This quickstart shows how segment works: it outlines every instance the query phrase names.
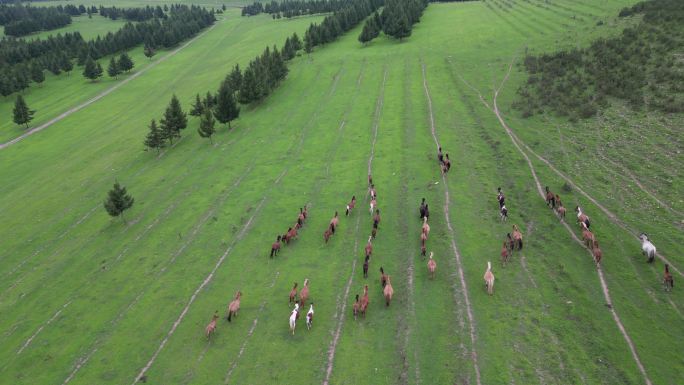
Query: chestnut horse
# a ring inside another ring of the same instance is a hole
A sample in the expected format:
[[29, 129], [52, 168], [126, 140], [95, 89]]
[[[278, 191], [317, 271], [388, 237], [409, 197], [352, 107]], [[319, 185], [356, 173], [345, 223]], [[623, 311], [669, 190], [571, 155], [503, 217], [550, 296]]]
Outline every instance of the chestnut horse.
[[666, 292], [667, 291], [671, 291], [673, 288], [673, 277], [669, 270], [669, 264], [665, 264], [665, 269], [663, 282], [665, 287]]
[[522, 234], [517, 225], [513, 225], [512, 237], [514, 241], [514, 245], [516, 250], [522, 250], [523, 246], [523, 238]]
[[323, 235], [324, 240], [326, 244], [328, 243], [329, 239], [330, 238], [332, 234], [332, 229], [331, 231], [332, 226], [330, 224], [327, 229], [325, 231]]
[[562, 221], [564, 219], [566, 214], [566, 210], [562, 203], [559, 199], [557, 205], [557, 211], [556, 209], [557, 214]]
[[553, 209], [555, 209], [556, 205], [556, 198], [555, 194], [551, 192], [548, 186], [545, 187], [546, 195], [546, 200], [547, 206], [548, 206]]
[[272, 245], [272, 248], [270, 254], [270, 258], [272, 258], [277, 255], [281, 247], [281, 242], [280, 244], [281, 238], [281, 237], [279, 234], [277, 237], [276, 243], [275, 241]]
[[240, 306], [241, 291], [237, 291], [236, 295], [234, 300], [229, 303], [227, 311], [228, 313], [227, 319], [230, 323], [233, 316], [235, 316], [236, 317], [239, 310]]
[[368, 277], [369, 261], [370, 257], [368, 256], [366, 256], [364, 261], [363, 268], [363, 274], [364, 278], [366, 278]]
[[445, 172], [448, 172], [450, 169], [451, 165], [449, 157], [449, 156], [448, 152], [445, 156], [444, 162]]
[[295, 281], [294, 285], [289, 294], [289, 304], [293, 303], [294, 301], [296, 304], [297, 291], [298, 283], [296, 282]]
[[369, 304], [368, 289], [368, 285], [364, 285], [364, 292], [363, 297], [362, 297], [360, 302], [359, 309], [360, 312], [363, 316], [365, 319], [366, 312]]
[[394, 292], [390, 281], [390, 276], [388, 275], [387, 277], [385, 286], [383, 292], [386, 302], [386, 306], [389, 307], [392, 297]]
[[425, 237], [429, 236], [430, 228], [430, 227], [427, 221], [427, 218], [424, 218], [424, 222], [422, 226], [422, 232], [427, 236]]
[[594, 259], [595, 262], [597, 266], [599, 265], [602, 258], [602, 252], [600, 248], [599, 247], [598, 241], [594, 240], [593, 243], [592, 252]]
[[585, 227], [584, 227], [582, 231], [582, 237], [584, 241], [587, 248], [591, 248], [595, 239], [595, 238], [594, 234]]
[[351, 201], [347, 204], [346, 209], [346, 214], [344, 215], [348, 216], [355, 206], [356, 200], [355, 196], [352, 196], [352, 197]]
[[211, 336], [215, 331], [217, 323], [217, 319], [219, 318], [218, 311], [216, 310], [214, 315], [213, 315], [212, 319], [205, 329], [205, 333], [207, 340], [209, 340]]
[[501, 258], [502, 264], [504, 267], [509, 260], [509, 253], [508, 246], [507, 242], [503, 242], [502, 248], [501, 251]]
[[381, 265], [380, 270], [381, 274], [380, 281], [382, 288], [384, 289], [386, 285], [387, 281], [387, 276], [384, 271], [383, 267]]
[[493, 290], [495, 278], [491, 270], [491, 264], [492, 263], [488, 262], [487, 267], [487, 269], [484, 275], [485, 285], [487, 289], [488, 294], [491, 295], [493, 294]]
[[377, 229], [381, 220], [380, 216], [380, 212], [379, 209], [376, 209], [375, 214], [373, 217], [373, 228], [375, 228]]
[[336, 210], [335, 213], [333, 217], [330, 222], [330, 228], [332, 232], [332, 234], [334, 234], [339, 222], [338, 213]]
[[433, 258], [433, 252], [431, 252], [429, 258], [429, 260], [427, 264], [428, 271], [431, 279], [434, 279], [436, 268], [437, 267], [436, 264], [435, 260]]
[[370, 237], [369, 236], [368, 241], [365, 247], [365, 255], [367, 258], [371, 256], [372, 254], [372, 249], [373, 249], [371, 241], [372, 239], [372, 237]]
[[301, 307], [304, 307], [307, 300], [308, 300], [309, 296], [309, 288], [308, 283], [309, 285], [309, 279], [305, 279], [304, 283], [304, 287], [301, 289], [300, 294], [300, 301]]

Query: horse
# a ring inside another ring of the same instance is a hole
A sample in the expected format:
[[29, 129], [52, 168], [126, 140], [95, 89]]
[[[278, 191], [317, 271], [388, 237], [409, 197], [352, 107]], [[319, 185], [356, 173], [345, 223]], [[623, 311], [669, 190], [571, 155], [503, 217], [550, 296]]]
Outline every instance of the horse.
[[367, 278], [368, 276], [369, 263], [370, 257], [368, 256], [366, 256], [364, 261], [363, 268], [363, 274], [364, 278]]
[[307, 219], [308, 215], [308, 209], [306, 205], [304, 205], [303, 210], [301, 213], [303, 216], [305, 221]]
[[298, 214], [298, 218], [297, 222], [300, 227], [304, 225], [303, 224], [306, 218], [306, 216], [305, 216], [302, 208], [300, 208], [300, 213]]
[[370, 214], [372, 215], [374, 211], [377, 206], [377, 202], [375, 196], [372, 196], [369, 207]]
[[493, 290], [495, 278], [491, 270], [491, 262], [488, 262], [487, 267], [487, 269], [484, 275], [485, 285], [487, 289], [488, 294], [491, 295], [493, 294]]
[[512, 233], [507, 233], [507, 238], [505, 242], [507, 248], [509, 252], [512, 252], [514, 250], [515, 242], [512, 237], [511, 234]]
[[555, 209], [556, 205], [556, 198], [555, 194], [551, 192], [548, 186], [546, 186], [545, 189], [546, 193], [546, 197], [545, 199], [547, 204], [550, 208]]
[[421, 232], [420, 237], [421, 242], [421, 246], [425, 246], [427, 238], [427, 234], [425, 232]]
[[218, 311], [216, 310], [214, 315], [213, 315], [212, 319], [205, 329], [205, 333], [207, 340], [209, 340], [212, 334], [215, 332], [217, 323], [217, 319], [219, 318]]
[[369, 186], [373, 185], [373, 181], [372, 176], [370, 173], [368, 176], [368, 184]]
[[273, 243], [272, 246], [270, 254], [270, 258], [272, 258], [277, 255], [281, 247], [281, 242], [280, 244], [281, 238], [280, 234], [279, 236], [278, 234], [276, 242]]
[[368, 289], [368, 285], [364, 285], [364, 293], [361, 299], [359, 306], [359, 310], [365, 319], [366, 312], [369, 304]]
[[441, 146], [438, 146], [438, 151], [437, 155], [438, 161], [441, 166], [442, 162], [443, 164], [444, 158]]
[[431, 279], [434, 279], [436, 268], [436, 263], [434, 259], [433, 258], [433, 252], [431, 252], [429, 258], [429, 260], [427, 264], [428, 271]]
[[499, 201], [500, 209], [504, 206], [505, 202], [505, 197], [502, 191], [501, 192], [501, 187], [498, 187], [497, 190], [498, 191], [497, 198], [498, 203]]
[[426, 246], [425, 244], [421, 244], [421, 255], [423, 258], [423, 260], [426, 255]]
[[357, 316], [360, 311], [360, 307], [359, 296], [357, 293], [355, 297], [356, 299], [356, 301], [354, 302], [352, 310], [353, 310], [353, 314], [355, 321], [357, 318]]
[[445, 156], [444, 162], [445, 172], [448, 172], [450, 169], [451, 164], [450, 163], [449, 155], [448, 152]]
[[230, 323], [233, 316], [237, 317], [237, 314], [239, 310], [240, 306], [241, 291], [237, 291], [236, 295], [234, 300], [229, 303], [227, 310], [228, 314], [227, 319]]
[[372, 255], [372, 249], [373, 249], [371, 241], [372, 239], [372, 237], [370, 237], [369, 236], [368, 241], [365, 247], [365, 257], [368, 258]]
[[344, 215], [348, 216], [353, 208], [355, 207], [356, 199], [353, 195], [351, 201], [347, 204], [346, 209], [346, 214]]
[[577, 205], [575, 210], [577, 213], [577, 221], [580, 225], [584, 224], [588, 230], [590, 227], [590, 221], [588, 216], [582, 212], [581, 208]]
[[377, 228], [374, 227], [371, 232], [371, 238], [375, 239], [377, 234]]
[[504, 267], [509, 260], [510, 253], [509, 255], [509, 252], [507, 242], [503, 242], [502, 248], [501, 251], [501, 256], [502, 264]]
[[380, 216], [380, 212], [379, 209], [376, 209], [375, 214], [373, 217], [373, 227], [377, 229], [379, 224], [381, 220]]
[[309, 285], [309, 280], [307, 277], [304, 282], [304, 287], [301, 289], [300, 294], [300, 301], [301, 307], [304, 307], [307, 299], [309, 298], [309, 288], [308, 283]]
[[294, 281], [294, 285], [289, 294], [289, 304], [293, 303], [294, 302], [296, 303], [297, 301], [296, 300], [298, 283]]
[[370, 196], [372, 200], [375, 200], [377, 193], [375, 189], [374, 184], [371, 184], [369, 190]]
[[290, 244], [289, 243], [292, 239], [292, 227], [289, 227], [286, 233], [283, 237], [283, 241], [284, 240], [286, 244]]
[[292, 333], [292, 335], [294, 335], [296, 326], [296, 321], [298, 317], [299, 309], [299, 304], [295, 303], [294, 309], [293, 309], [289, 318], [289, 324], [290, 330]]
[[426, 208], [425, 198], [422, 198], [422, 200], [420, 206], [419, 205], [420, 220], [423, 220], [425, 217], [425, 206]]
[[288, 232], [288, 237], [290, 241], [291, 241], [297, 238], [297, 231], [296, 226], [291, 228], [290, 229]]
[[593, 243], [592, 252], [594, 259], [594, 261], [598, 267], [602, 258], [602, 252], [600, 248], [599, 247], [598, 241], [594, 240]]
[[339, 222], [338, 213], [336, 210], [335, 213], [333, 217], [330, 222], [330, 228], [332, 232], [333, 235]]
[[500, 218], [502, 222], [506, 222], [508, 218], [508, 211], [504, 204], [500, 209]]
[[430, 231], [430, 227], [427, 221], [427, 218], [425, 218], [422, 227], [422, 232], [425, 233], [426, 237], [428, 236]]
[[654, 260], [656, 252], [656, 248], [650, 241], [645, 233], [642, 233], [639, 237], [642, 242], [642, 253], [646, 256], [648, 257], [648, 263], [652, 263]]
[[327, 244], [332, 234], [331, 226], [328, 226], [328, 227], [324, 233], [323, 235], [325, 243]]
[[587, 248], [591, 248], [595, 239], [595, 238], [594, 234], [585, 227], [584, 226], [582, 233], [582, 237], [584, 241]]
[[310, 305], [310, 308], [306, 315], [306, 325], [308, 330], [310, 330], [312, 326], [313, 320], [314, 311], [313, 306], [313, 301]]
[[512, 237], [514, 241], [514, 247], [518, 250], [522, 250], [523, 246], [523, 237], [517, 225], [513, 225]]
[[386, 302], [386, 306], [389, 307], [394, 291], [390, 281], [390, 276], [388, 275], [387, 277], [386, 284], [384, 287], [383, 292]]
[[557, 209], [556, 211], [560, 219], [562, 220], [564, 219], [566, 214], [566, 210], [562, 203], [558, 199], [557, 205]]
[[384, 289], [386, 285], [387, 281], [387, 276], [384, 271], [383, 267], [381, 265], [380, 270], [381, 274], [380, 281], [382, 288]]
[[667, 291], [671, 291], [673, 288], [673, 277], [669, 270], [669, 264], [665, 264], [665, 269], [663, 282], [665, 287], [666, 292]]
[[424, 215], [425, 218], [429, 219], [429, 209], [428, 204], [425, 204]]

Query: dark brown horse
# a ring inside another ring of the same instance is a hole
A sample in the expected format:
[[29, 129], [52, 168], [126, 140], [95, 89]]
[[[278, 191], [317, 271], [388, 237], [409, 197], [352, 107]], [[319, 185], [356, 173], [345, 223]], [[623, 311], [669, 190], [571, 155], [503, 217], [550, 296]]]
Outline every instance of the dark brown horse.
[[556, 203], [555, 194], [551, 192], [548, 186], [546, 186], [545, 189], [546, 193], [546, 197], [545, 199], [548, 206], [554, 209], [555, 209], [556, 205]]
[[600, 248], [599, 247], [598, 241], [594, 240], [593, 243], [592, 252], [594, 259], [595, 262], [597, 266], [600, 264], [602, 257], [602, 252]]
[[289, 294], [289, 304], [296, 303], [297, 291], [298, 283], [296, 282], [295, 281], [294, 285]]
[[666, 292], [667, 291], [671, 291], [673, 288], [673, 277], [669, 270], [669, 264], [665, 264], [665, 269], [663, 282], [665, 287]]
[[383, 267], [380, 267], [381, 276], [380, 278], [380, 282], [383, 289], [385, 288], [387, 281], [387, 277], [388, 277], [385, 273]]
[[280, 234], [277, 238], [276, 242], [273, 243], [272, 246], [270, 254], [270, 258], [272, 258], [277, 255], [281, 247], [281, 242], [280, 244], [281, 238]]

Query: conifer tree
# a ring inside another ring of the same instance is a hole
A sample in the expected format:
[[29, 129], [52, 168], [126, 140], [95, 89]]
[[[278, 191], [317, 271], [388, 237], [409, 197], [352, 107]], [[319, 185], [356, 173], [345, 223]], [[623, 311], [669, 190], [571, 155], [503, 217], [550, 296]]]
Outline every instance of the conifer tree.
[[228, 123], [230, 129], [231, 127], [230, 122], [238, 117], [240, 110], [235, 99], [233, 91], [227, 81], [223, 81], [217, 94], [216, 101], [216, 105], [214, 109], [214, 115], [219, 122], [223, 124]]
[[111, 217], [121, 216], [125, 224], [125, 219], [123, 215], [124, 211], [133, 206], [134, 199], [131, 195], [127, 194], [126, 188], [119, 185], [118, 181], [114, 183], [112, 190], [108, 192], [107, 200], [104, 201], [104, 207]]
[[117, 63], [114, 57], [112, 57], [109, 63], [107, 71], [108, 75], [113, 78], [116, 78], [121, 72]]
[[73, 69], [73, 64], [69, 58], [66, 54], [63, 54], [60, 58], [60, 66], [62, 70], [66, 72], [68, 76]]
[[28, 124], [33, 118], [35, 112], [34, 110], [30, 110], [24, 99], [21, 95], [17, 95], [13, 111], [13, 120], [16, 124], [20, 125], [25, 124], [27, 129], [29, 127]]
[[204, 138], [209, 138], [211, 144], [212, 142], [212, 136], [215, 132], [215, 121], [212, 112], [209, 108], [205, 108], [202, 114], [200, 124], [198, 131], [199, 135]]
[[243, 74], [243, 78], [241, 86], [239, 93], [239, 102], [243, 104], [248, 104], [259, 99], [261, 95], [261, 87], [252, 68], [248, 67]]
[[98, 62], [93, 61], [91, 57], [88, 57], [85, 62], [83, 75], [87, 78], [93, 81], [93, 82], [102, 76], [102, 69]]
[[240, 89], [242, 81], [242, 73], [238, 64], [237, 63], [231, 72], [226, 79], [230, 82], [229, 83], [231, 90], [236, 91]]
[[203, 101], [203, 103], [206, 108], [213, 109], [216, 104], [216, 98], [215, 96], [210, 93], [212, 92], [207, 91], [206, 95]]
[[292, 36], [290, 42], [291, 40], [292, 48], [293, 48], [295, 52], [300, 50], [304, 47], [302, 47], [302, 43], [300, 39], [297, 34], [298, 33], [294, 33]]
[[180, 103], [175, 94], [174, 94], [166, 110], [162, 119], [160, 119], [160, 125], [163, 133], [163, 137], [172, 143], [174, 138], [179, 138], [181, 130], [187, 127], [187, 119], [186, 115], [182, 110]]
[[31, 67], [31, 80], [38, 84], [42, 83], [45, 79], [44, 75], [43, 70], [39, 65], [35, 64]]
[[127, 53], [123, 52], [120, 56], [117, 64], [120, 70], [120, 71], [129, 73], [128, 72], [134, 67], [134, 64], [132, 60]]
[[149, 149], [156, 149], [158, 154], [165, 145], [163, 132], [158, 128], [155, 120], [153, 119], [150, 124], [149, 128], [150, 130], [147, 135], [144, 142], [145, 146]]
[[152, 46], [145, 44], [144, 50], [144, 54], [147, 58], [151, 60], [151, 59], [156, 53]]
[[191, 109], [189, 113], [192, 116], [201, 116], [203, 112], [204, 108], [204, 104], [200, 98], [199, 94], [196, 94], [196, 99], [194, 104], [192, 104]]

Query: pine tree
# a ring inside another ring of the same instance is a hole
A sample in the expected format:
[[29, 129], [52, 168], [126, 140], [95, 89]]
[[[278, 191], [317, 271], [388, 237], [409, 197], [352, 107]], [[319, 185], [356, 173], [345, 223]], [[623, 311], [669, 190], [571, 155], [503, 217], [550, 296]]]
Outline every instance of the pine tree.
[[34, 82], [38, 84], [42, 83], [45, 79], [44, 75], [43, 70], [39, 65], [35, 64], [31, 67], [31, 78]]
[[120, 216], [125, 224], [125, 219], [123, 215], [124, 211], [132, 207], [134, 200], [132, 196], [127, 194], [126, 188], [119, 185], [118, 181], [114, 183], [112, 190], [109, 190], [107, 200], [104, 201], [104, 206], [109, 215], [113, 217]]
[[160, 125], [163, 133], [163, 137], [172, 143], [174, 138], [180, 138], [180, 130], [181, 130], [187, 127], [187, 119], [186, 115], [182, 110], [180, 103], [175, 94], [174, 94], [166, 110], [162, 119], [160, 119]]
[[231, 72], [228, 76], [226, 80], [228, 80], [231, 89], [235, 91], [240, 89], [242, 81], [242, 73], [238, 64], [237, 63]]
[[73, 64], [69, 58], [66, 54], [62, 54], [60, 58], [60, 66], [62, 70], [66, 72], [68, 76], [73, 69]]
[[151, 60], [151, 59], [156, 53], [155, 51], [150, 45], [146, 44], [144, 48], [144, 54], [147, 58]]
[[121, 71], [114, 57], [112, 57], [109, 63], [108, 69], [107, 72], [110, 77], [115, 78], [121, 73]]
[[219, 122], [223, 124], [228, 123], [230, 129], [231, 127], [230, 122], [238, 117], [240, 110], [237, 104], [234, 96], [234, 92], [227, 81], [223, 81], [220, 87], [216, 99], [216, 106], [214, 110], [214, 115]]
[[198, 131], [199, 135], [204, 138], [209, 138], [211, 144], [213, 143], [212, 136], [215, 132], [215, 121], [212, 112], [209, 108], [205, 108], [204, 112], [202, 114], [200, 124]]
[[206, 108], [213, 109], [216, 104], [216, 98], [215, 96], [210, 93], [212, 92], [207, 91], [207, 93], [203, 101], [203, 103]]
[[29, 127], [28, 124], [33, 118], [35, 110], [30, 110], [22, 96], [18, 95], [14, 105], [13, 116], [14, 114], [13, 120], [16, 124], [20, 125], [25, 124], [27, 129]]
[[134, 66], [134, 64], [132, 60], [127, 53], [123, 52], [120, 56], [118, 62], [118, 66], [120, 70], [120, 71], [128, 73]]
[[98, 62], [93, 61], [92, 58], [88, 57], [85, 62], [83, 75], [87, 78], [93, 81], [93, 82], [102, 76], [102, 69]]
[[239, 93], [239, 102], [243, 104], [248, 104], [259, 99], [261, 96], [261, 87], [255, 74], [250, 65], [245, 71], [243, 75], [243, 79], [241, 87]]
[[144, 142], [145, 146], [149, 149], [156, 149], [158, 154], [161, 148], [165, 147], [164, 137], [162, 131], [158, 127], [155, 120], [153, 119], [150, 124], [149, 128], [150, 130], [147, 135]]
[[300, 39], [297, 34], [298, 33], [294, 33], [290, 40], [293, 48], [295, 52], [300, 50], [304, 47], [302, 47], [302, 43]]
[[201, 100], [199, 94], [196, 94], [196, 99], [194, 104], [192, 104], [191, 109], [189, 113], [192, 116], [199, 116], [203, 114], [204, 107], [204, 103]]

